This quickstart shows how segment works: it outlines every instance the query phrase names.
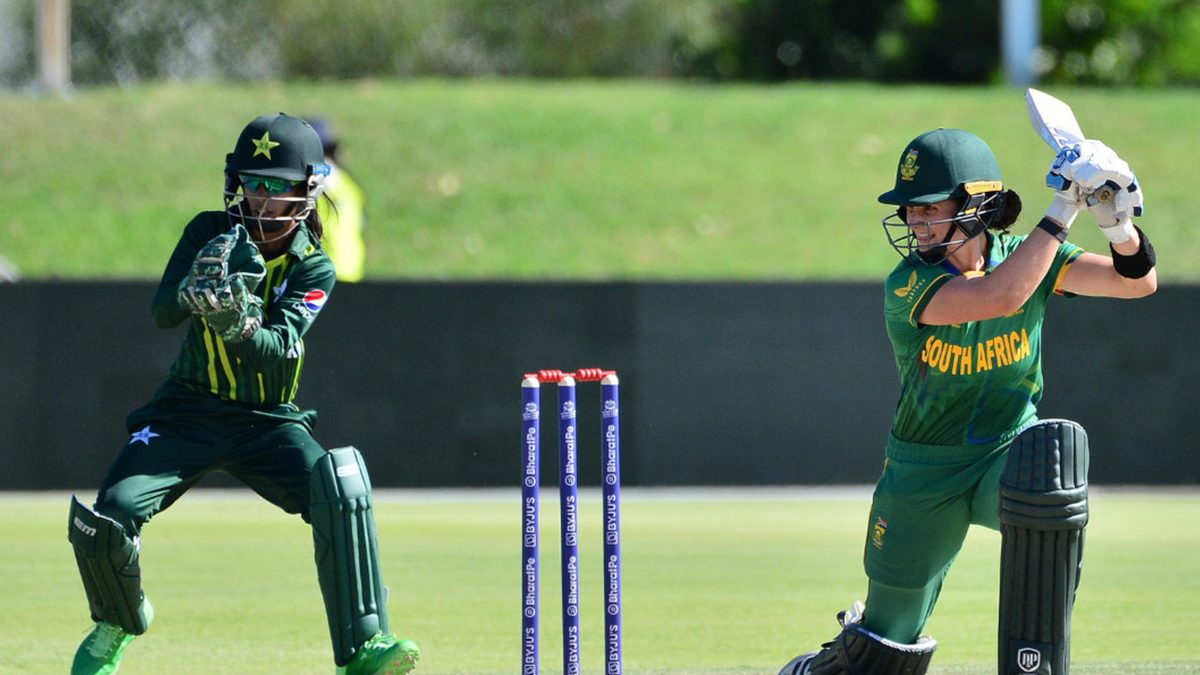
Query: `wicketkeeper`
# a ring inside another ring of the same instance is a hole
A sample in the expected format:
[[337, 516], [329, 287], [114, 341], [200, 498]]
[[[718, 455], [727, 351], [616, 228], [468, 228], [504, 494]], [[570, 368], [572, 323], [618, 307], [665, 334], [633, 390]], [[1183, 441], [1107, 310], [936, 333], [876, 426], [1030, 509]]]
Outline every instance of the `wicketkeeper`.
[[[887, 447], [883, 472], [874, 493], [865, 546], [865, 569], [869, 579], [866, 602], [838, 615], [842, 632], [815, 652], [794, 658], [780, 675], [919, 675], [927, 670], [937, 642], [921, 633], [970, 525], [981, 525], [1002, 532], [998, 652], [1000, 673], [1068, 674], [1071, 614], [1083, 557], [1084, 529], [1088, 519], [1088, 438], [1079, 423], [1036, 417], [1042, 393], [1041, 353], [1043, 316], [1051, 296], [1143, 297], [1156, 291], [1155, 254], [1145, 234], [1130, 221], [1141, 212], [1142, 190], [1126, 163], [1104, 144], [1089, 140], [1062, 150], [1047, 182], [1057, 187], [1049, 207], [1027, 236], [1009, 234], [1022, 208], [1018, 195], [1004, 186], [994, 153], [978, 136], [957, 129], [937, 129], [914, 138], [901, 153], [893, 188], [878, 198], [896, 210], [883, 221], [890, 242], [903, 258], [885, 281], [885, 320], [900, 378], [900, 396]], [[1091, 254], [1065, 241], [1079, 211], [1089, 210], [1110, 243], [1110, 255]], [[1104, 185], [1118, 189], [1114, 199], [1094, 198]]]
[[315, 209], [329, 171], [317, 133], [303, 121], [281, 113], [258, 117], [245, 127], [225, 163], [225, 211], [201, 212], [187, 225], [165, 269], [151, 309], [160, 329], [189, 323], [184, 343], [167, 379], [148, 404], [129, 414], [126, 424], [131, 437], [112, 464], [92, 508], [73, 498], [70, 508], [69, 532], [95, 626], [75, 653], [72, 674], [115, 673], [127, 644], [150, 627], [154, 612], [141, 584], [139, 549], [141, 529], [151, 517], [170, 506], [207, 473], [220, 470], [231, 475], [286, 512], [298, 514], [312, 526], [316, 562], [338, 673], [409, 673], [420, 656], [416, 644], [393, 636], [388, 624], [387, 593], [381, 579], [370, 483], [362, 456], [352, 446], [326, 451], [311, 436], [316, 412], [301, 410], [293, 403], [305, 357], [303, 337], [321, 311], [336, 281], [333, 266], [320, 245], [322, 226]]

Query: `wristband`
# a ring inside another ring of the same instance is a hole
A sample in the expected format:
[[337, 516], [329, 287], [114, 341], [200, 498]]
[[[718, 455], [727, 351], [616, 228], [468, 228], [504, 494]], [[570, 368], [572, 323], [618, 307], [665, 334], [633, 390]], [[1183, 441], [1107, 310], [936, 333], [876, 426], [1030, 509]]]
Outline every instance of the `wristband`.
[[1138, 251], [1131, 255], [1123, 255], [1119, 253], [1110, 245], [1114, 270], [1122, 277], [1133, 279], [1139, 279], [1145, 277], [1156, 265], [1156, 253], [1146, 234], [1134, 224], [1133, 228], [1139, 233], [1140, 245]]
[[1068, 230], [1049, 218], [1044, 217], [1037, 223], [1036, 227], [1047, 232], [1061, 243], [1066, 241], [1068, 234]]

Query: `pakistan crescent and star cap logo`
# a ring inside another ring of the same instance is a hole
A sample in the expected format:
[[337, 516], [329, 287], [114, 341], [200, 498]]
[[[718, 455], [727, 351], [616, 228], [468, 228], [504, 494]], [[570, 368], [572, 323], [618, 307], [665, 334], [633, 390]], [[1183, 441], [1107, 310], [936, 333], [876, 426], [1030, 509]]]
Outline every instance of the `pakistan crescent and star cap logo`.
[[280, 145], [279, 142], [270, 141], [269, 132], [264, 132], [263, 136], [259, 139], [252, 141], [256, 149], [251, 157], [256, 157], [264, 154], [269, 161], [271, 158], [270, 150]]

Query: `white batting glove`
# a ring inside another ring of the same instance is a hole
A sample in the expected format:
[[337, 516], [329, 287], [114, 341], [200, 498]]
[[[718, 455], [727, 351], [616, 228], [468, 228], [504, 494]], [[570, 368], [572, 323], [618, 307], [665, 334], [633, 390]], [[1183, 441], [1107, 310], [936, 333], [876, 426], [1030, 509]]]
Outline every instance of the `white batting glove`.
[[1103, 142], [1095, 140], [1084, 140], [1077, 144], [1064, 148], [1057, 156], [1050, 172], [1078, 185], [1082, 193], [1088, 194], [1111, 182], [1125, 189], [1136, 183], [1136, 178], [1128, 164]]
[[1069, 230], [1078, 214], [1086, 205], [1083, 197], [1076, 185], [1071, 184], [1065, 189], [1056, 190], [1053, 199], [1043, 215], [1062, 226], [1064, 230]]
[[1111, 183], [1099, 189], [1087, 200], [1089, 212], [1093, 215], [1106, 239], [1113, 244], [1120, 244], [1131, 238], [1135, 231], [1131, 220], [1132, 216], [1140, 216], [1142, 212], [1143, 196], [1142, 191], [1135, 181], [1133, 185], [1134, 192]]

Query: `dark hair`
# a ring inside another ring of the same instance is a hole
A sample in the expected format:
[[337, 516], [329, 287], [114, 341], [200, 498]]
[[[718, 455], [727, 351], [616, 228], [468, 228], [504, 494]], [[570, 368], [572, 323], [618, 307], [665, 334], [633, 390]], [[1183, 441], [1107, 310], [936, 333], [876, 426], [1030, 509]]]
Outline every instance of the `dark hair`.
[[[323, 224], [319, 215], [318, 209], [314, 207], [305, 219], [306, 226], [311, 237], [319, 243], [323, 238]], [[337, 209], [336, 205], [330, 197], [323, 193], [318, 199], [323, 199], [327, 201], [336, 214]]]
[[1018, 193], [1010, 189], [1006, 189], [999, 194], [1000, 206], [999, 211], [988, 225], [988, 229], [997, 230], [1004, 233], [1008, 233], [1009, 228], [1015, 223], [1022, 209], [1022, 203]]

